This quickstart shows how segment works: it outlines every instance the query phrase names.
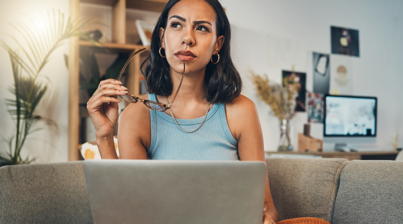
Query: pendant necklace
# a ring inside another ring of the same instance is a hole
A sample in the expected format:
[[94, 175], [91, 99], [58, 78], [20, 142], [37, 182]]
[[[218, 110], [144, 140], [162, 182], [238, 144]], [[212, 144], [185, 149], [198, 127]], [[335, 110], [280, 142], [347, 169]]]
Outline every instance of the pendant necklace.
[[[210, 106], [210, 102], [209, 101], [208, 106], [206, 112], [202, 121], [199, 126], [195, 129], [191, 131], [188, 131], [182, 128], [177, 121], [171, 109], [170, 107], [169, 109], [170, 113], [175, 122], [179, 128], [183, 131], [187, 133], [192, 133], [196, 131], [201, 127], [205, 120], [209, 111]], [[168, 103], [169, 105], [170, 103], [167, 97], [165, 96]]]

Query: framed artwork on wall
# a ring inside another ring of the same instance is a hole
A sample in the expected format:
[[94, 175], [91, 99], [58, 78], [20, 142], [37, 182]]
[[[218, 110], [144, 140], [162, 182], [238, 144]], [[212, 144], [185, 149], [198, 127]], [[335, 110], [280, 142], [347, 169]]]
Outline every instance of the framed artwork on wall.
[[297, 72], [291, 71], [282, 71], [282, 75], [283, 85], [284, 86], [285, 79], [286, 80], [292, 79], [294, 82], [298, 83], [297, 88], [298, 95], [296, 98], [296, 109], [294, 109], [298, 112], [305, 112], [306, 110], [306, 73]]
[[330, 89], [330, 93], [334, 95], [349, 95], [353, 94], [353, 81], [352, 62], [352, 58], [347, 56], [341, 55], [331, 55], [331, 76]]
[[307, 104], [308, 122], [311, 123], [323, 123], [323, 114], [324, 104], [323, 106], [324, 100], [324, 94], [317, 93], [307, 92]]
[[330, 59], [329, 54], [326, 54], [313, 52], [313, 92], [316, 93], [327, 94], [329, 93], [330, 83]]
[[331, 26], [331, 53], [333, 54], [350, 55], [348, 56], [360, 57], [359, 44], [359, 31], [357, 30], [347, 28]]

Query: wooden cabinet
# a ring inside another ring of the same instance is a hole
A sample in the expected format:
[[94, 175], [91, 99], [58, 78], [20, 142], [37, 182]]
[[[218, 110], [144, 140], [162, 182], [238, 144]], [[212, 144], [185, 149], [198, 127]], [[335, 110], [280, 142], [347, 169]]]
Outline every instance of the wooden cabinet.
[[[168, 0], [70, 0], [69, 6], [70, 10], [70, 17], [73, 19], [80, 19], [80, 4], [93, 4], [96, 6], [105, 7], [107, 11], [109, 10], [111, 15], [105, 16], [111, 19], [110, 24], [109, 31], [111, 35], [110, 41], [106, 43], [102, 43], [101, 46], [94, 46], [91, 42], [81, 41], [77, 38], [73, 38], [69, 40], [68, 69], [69, 67], [68, 96], [68, 161], [78, 160], [79, 134], [80, 119], [79, 112], [79, 59], [79, 51], [84, 47], [96, 48], [101, 51], [106, 50], [117, 52], [125, 52], [129, 53], [144, 47], [142, 45], [130, 43], [127, 37], [127, 13], [129, 9], [145, 10], [148, 12], [161, 13]], [[128, 66], [127, 86], [130, 94], [139, 95], [140, 82], [139, 82], [141, 75], [140, 71], [141, 55], [137, 55]]]

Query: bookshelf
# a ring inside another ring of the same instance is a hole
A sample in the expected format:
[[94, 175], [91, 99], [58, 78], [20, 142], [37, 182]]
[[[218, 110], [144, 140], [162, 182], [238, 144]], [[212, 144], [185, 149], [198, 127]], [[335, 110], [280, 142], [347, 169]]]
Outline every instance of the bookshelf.
[[[129, 28], [128, 30], [127, 18], [131, 16], [127, 14], [128, 10], [140, 10], [152, 14], [161, 13], [168, 0], [70, 0], [69, 5], [71, 19], [80, 19], [81, 11], [83, 4], [101, 8], [107, 14], [101, 15], [104, 18], [110, 18], [110, 25], [109, 29], [110, 36], [109, 41], [96, 46], [89, 42], [80, 40], [76, 38], [69, 39], [68, 66], [69, 70], [68, 89], [68, 144], [68, 160], [73, 161], [78, 160], [78, 149], [80, 144], [79, 139], [80, 126], [79, 103], [79, 76], [80, 72], [79, 59], [79, 54], [80, 50], [91, 48], [92, 50], [102, 52], [130, 53], [144, 47], [140, 44], [136, 44], [130, 43], [130, 38], [128, 38]], [[141, 74], [140, 69], [141, 61], [146, 56], [136, 55], [127, 68], [128, 73], [126, 86], [130, 94], [139, 96]]]

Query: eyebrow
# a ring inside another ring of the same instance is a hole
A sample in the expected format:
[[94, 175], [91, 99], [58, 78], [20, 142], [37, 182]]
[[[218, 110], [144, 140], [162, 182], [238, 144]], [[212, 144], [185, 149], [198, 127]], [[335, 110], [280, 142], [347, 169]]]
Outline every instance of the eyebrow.
[[[186, 22], [186, 19], [182, 17], [177, 15], [174, 15], [170, 17], [169, 20], [173, 18], [176, 18], [184, 22]], [[197, 24], [195, 25], [206, 23], [210, 25], [211, 27], [212, 25], [210, 22], [202, 20], [203, 21], [195, 21], [194, 24]]]

